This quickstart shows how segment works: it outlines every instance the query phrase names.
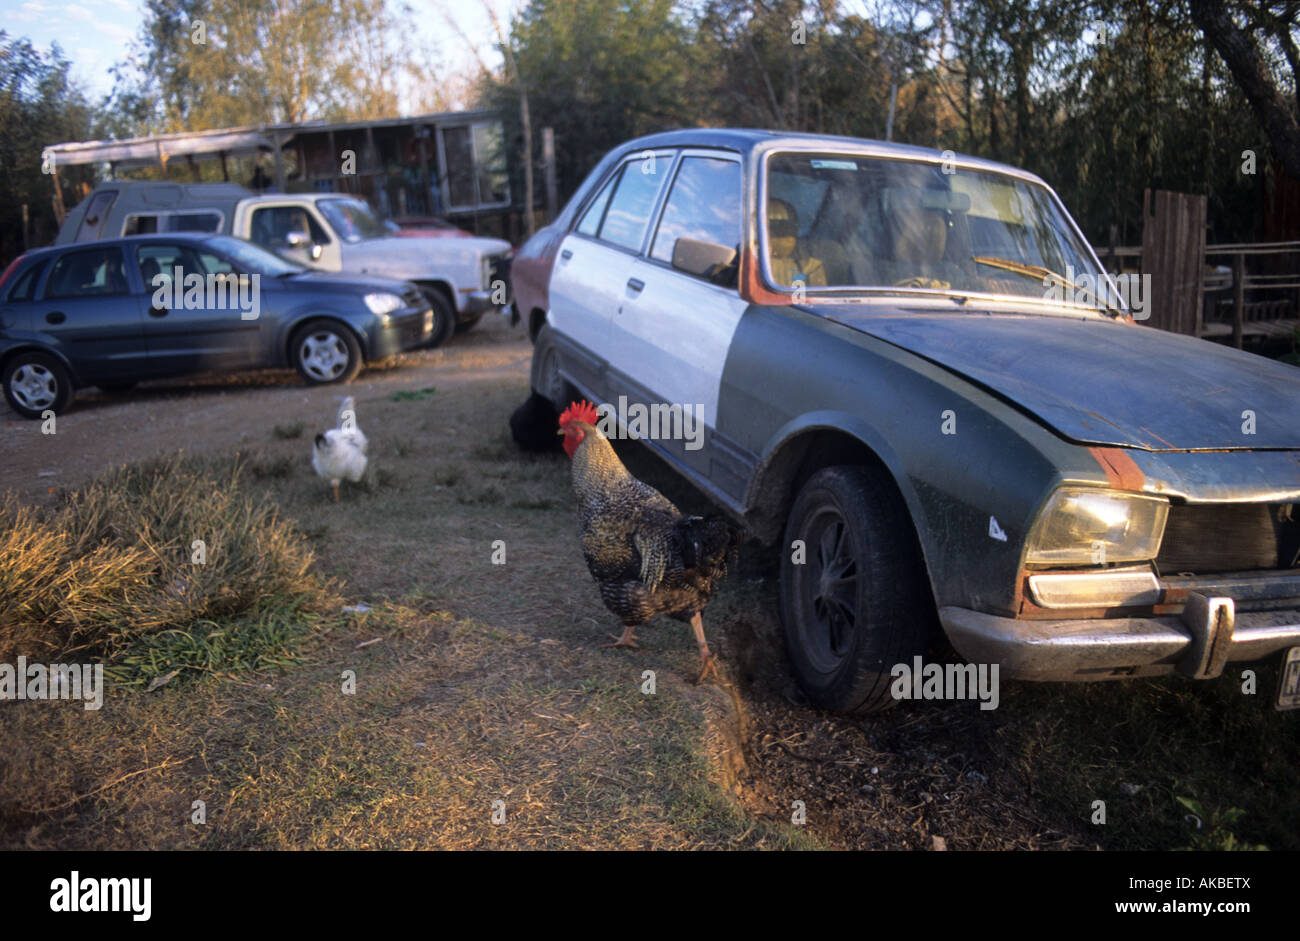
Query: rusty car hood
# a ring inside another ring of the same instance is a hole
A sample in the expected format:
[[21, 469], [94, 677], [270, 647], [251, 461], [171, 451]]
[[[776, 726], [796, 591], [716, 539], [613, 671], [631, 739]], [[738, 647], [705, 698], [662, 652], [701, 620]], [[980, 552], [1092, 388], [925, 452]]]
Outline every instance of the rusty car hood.
[[[1081, 443], [1134, 448], [1152, 451], [1300, 449], [1300, 368], [1202, 340], [1099, 317], [993, 314], [976, 311], [956, 313], [888, 313], [875, 308], [831, 305], [813, 308], [820, 315], [911, 352], [964, 377], [1022, 408], [1065, 437]], [[1246, 433], [1253, 414], [1254, 434]]]

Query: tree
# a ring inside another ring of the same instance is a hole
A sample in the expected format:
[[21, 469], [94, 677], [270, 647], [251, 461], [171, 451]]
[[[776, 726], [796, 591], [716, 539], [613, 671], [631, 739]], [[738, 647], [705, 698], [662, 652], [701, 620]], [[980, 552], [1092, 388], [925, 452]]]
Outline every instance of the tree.
[[1212, 46], [1224, 60], [1270, 142], [1271, 146], [1287, 174], [1294, 180], [1300, 181], [1300, 133], [1295, 108], [1297, 87], [1300, 83], [1300, 56], [1297, 52], [1294, 21], [1298, 11], [1293, 3], [1275, 13], [1267, 3], [1251, 10], [1257, 26], [1269, 28], [1282, 47], [1292, 72], [1292, 101], [1288, 103], [1279, 89], [1256, 41], [1236, 24], [1229, 6], [1221, 0], [1190, 0], [1191, 16]]
[[[58, 224], [52, 206], [53, 187], [49, 170], [61, 173], [67, 193], [74, 193], [74, 184], [83, 178], [81, 173], [43, 164], [42, 151], [47, 144], [88, 137], [91, 110], [81, 89], [69, 78], [70, 63], [56, 44], [43, 54], [26, 38], [14, 38], [0, 29], [0, 269], [25, 248], [45, 244], [55, 236]], [[23, 209], [26, 204], [29, 216], [28, 245], [24, 245]]]

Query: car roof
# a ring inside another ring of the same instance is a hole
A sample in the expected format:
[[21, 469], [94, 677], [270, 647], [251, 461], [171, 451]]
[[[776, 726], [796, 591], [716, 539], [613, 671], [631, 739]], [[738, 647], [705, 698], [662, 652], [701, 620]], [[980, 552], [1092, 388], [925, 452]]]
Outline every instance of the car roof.
[[622, 152], [660, 147], [709, 147], [735, 150], [744, 153], [760, 147], [769, 148], [787, 142], [802, 149], [822, 141], [831, 150], [848, 146], [855, 149], [865, 148], [881, 155], [930, 161], [953, 159], [962, 164], [1042, 181], [1032, 174], [1012, 165], [928, 147], [837, 135], [745, 128], [687, 128], [650, 134], [628, 142], [617, 149]]
[[164, 241], [200, 243], [217, 237], [228, 238], [237, 238], [220, 233], [202, 232], [176, 232], [172, 233], [148, 233], [115, 238], [72, 242], [32, 249], [20, 256], [33, 258], [58, 252], [95, 249], [113, 247], [120, 247], [125, 244], [160, 240]]

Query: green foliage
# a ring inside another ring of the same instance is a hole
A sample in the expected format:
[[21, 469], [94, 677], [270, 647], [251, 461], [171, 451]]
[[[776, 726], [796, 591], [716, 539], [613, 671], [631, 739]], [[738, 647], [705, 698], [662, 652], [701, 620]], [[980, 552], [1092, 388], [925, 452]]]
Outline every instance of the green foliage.
[[[71, 64], [56, 44], [45, 53], [35, 48], [27, 38], [15, 38], [0, 29], [0, 269], [24, 250], [22, 206], [29, 207], [28, 246], [35, 247], [51, 241], [57, 231], [52, 202], [53, 188], [50, 175], [42, 172], [42, 149], [49, 144], [90, 137], [91, 111], [82, 91], [69, 76]], [[64, 174], [62, 180], [67, 196], [78, 181], [89, 177], [75, 172]]]
[[431, 398], [436, 392], [436, 387], [423, 387], [425, 388], [415, 389], [398, 390], [391, 393], [389, 397], [392, 401], [402, 402], [405, 401], [421, 401]]
[[1176, 801], [1190, 812], [1189, 826], [1196, 827], [1189, 845], [1178, 848], [1184, 850], [1236, 851], [1266, 851], [1269, 847], [1241, 841], [1232, 831], [1246, 814], [1244, 810], [1234, 807], [1223, 810], [1207, 809], [1199, 800], [1185, 796], [1177, 796]]
[[[1053, 183], [1095, 244], [1107, 243], [1111, 224], [1121, 245], [1140, 242], [1143, 189], [1151, 187], [1210, 195], [1211, 241], [1261, 239], [1259, 208], [1272, 184], [1268, 139], [1229, 71], [1192, 20], [1189, 1], [1098, 0], [1069, 4], [1039, 0], [918, 0], [910, 3], [876, 0], [851, 5], [825, 0], [705, 0], [673, 4], [664, 0], [531, 0], [512, 25], [509, 41], [530, 106], [536, 151], [541, 127], [555, 128], [560, 191], [567, 197], [607, 150], [632, 137], [677, 125], [754, 126], [884, 139], [889, 125], [891, 83], [898, 86], [892, 140], [987, 157], [1027, 168]], [[1280, 94], [1295, 107], [1296, 50], [1294, 5], [1230, 3], [1238, 21], [1256, 43]], [[483, 103], [500, 109], [507, 122], [507, 138], [520, 145], [519, 81], [486, 76], [480, 89]], [[1242, 173], [1242, 151], [1250, 149], [1259, 156], [1256, 175]]]

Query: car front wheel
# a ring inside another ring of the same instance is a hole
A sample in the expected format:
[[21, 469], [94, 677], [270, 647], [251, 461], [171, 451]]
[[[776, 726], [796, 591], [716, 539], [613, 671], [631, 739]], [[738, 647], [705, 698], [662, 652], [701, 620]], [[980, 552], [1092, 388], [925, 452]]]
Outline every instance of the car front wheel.
[[330, 384], [350, 381], [358, 375], [363, 365], [362, 353], [358, 341], [349, 329], [335, 322], [321, 320], [309, 322], [296, 332], [290, 345], [291, 357], [294, 366], [308, 384]]
[[51, 355], [35, 351], [23, 351], [10, 358], [5, 365], [2, 378], [5, 397], [12, 409], [26, 419], [41, 419], [46, 410], [58, 414], [64, 411], [72, 398], [73, 391], [70, 377], [61, 363]]
[[835, 466], [818, 471], [802, 487], [788, 516], [782, 550], [781, 610], [786, 646], [796, 679], [813, 704], [836, 712], [871, 712], [893, 706], [891, 668], [925, 652], [934, 613], [924, 566], [914, 538], [910, 518], [887, 472], [877, 467]]
[[424, 347], [433, 350], [445, 343], [456, 330], [456, 315], [450, 300], [441, 288], [425, 286], [422, 289], [433, 312], [433, 326], [431, 334]]

